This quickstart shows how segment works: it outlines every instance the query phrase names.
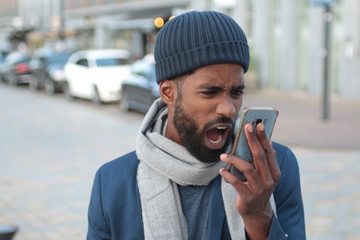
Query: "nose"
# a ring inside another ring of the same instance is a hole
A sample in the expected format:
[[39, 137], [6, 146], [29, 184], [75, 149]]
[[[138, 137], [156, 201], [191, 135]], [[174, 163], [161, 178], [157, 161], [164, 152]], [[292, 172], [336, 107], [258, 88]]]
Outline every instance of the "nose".
[[224, 94], [217, 106], [217, 114], [222, 116], [225, 117], [231, 118], [235, 116], [237, 112], [237, 106], [241, 104], [241, 100], [237, 99], [233, 99], [229, 94]]

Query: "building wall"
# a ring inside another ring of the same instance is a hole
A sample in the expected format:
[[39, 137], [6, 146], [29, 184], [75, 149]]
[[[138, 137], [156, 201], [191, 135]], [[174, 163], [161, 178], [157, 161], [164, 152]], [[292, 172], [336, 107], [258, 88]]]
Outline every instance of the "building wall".
[[328, 53], [324, 47], [325, 36], [324, 27], [324, 7], [310, 5], [310, 1], [280, 0], [252, 0], [252, 4], [250, 37], [251, 41], [252, 63], [255, 70], [258, 87], [271, 87], [289, 91], [303, 91], [318, 96], [323, 95], [324, 83], [324, 63], [325, 55], [329, 53], [330, 61], [328, 78], [331, 94], [353, 99], [360, 100], [360, 83], [357, 79], [360, 73], [360, 1], [352, 0], [338, 0], [332, 5], [330, 41], [331, 47]]
[[354, 99], [360, 99], [360, 82], [359, 78], [360, 74], [360, 1], [344, 0], [341, 7], [340, 12], [341, 16], [340, 18], [340, 22], [337, 27], [336, 35], [337, 35], [341, 42], [339, 49], [340, 52], [338, 56], [341, 60], [339, 64], [339, 76], [340, 80], [338, 84], [338, 94]]
[[22, 22], [20, 18], [17, 16], [19, 16], [18, 9], [19, 3], [18, 5], [18, 0], [8, 1], [10, 0], [0, 0], [0, 51], [7, 51], [11, 48], [11, 44], [7, 41], [15, 25], [16, 26], [21, 26]]
[[[135, 58], [141, 57], [151, 51], [154, 39], [153, 35], [158, 31], [154, 26], [153, 21], [155, 17], [159, 16], [167, 19], [172, 15], [172, 11], [176, 11], [178, 7], [186, 7], [189, 1], [185, 0], [141, 0], [125, 1], [115, 0], [97, 1], [83, 0], [71, 1], [67, 0], [66, 9], [67, 20], [66, 24], [67, 28], [71, 28], [78, 33], [74, 42], [76, 49], [87, 48], [108, 48], [112, 47], [129, 49]], [[81, 36], [92, 30], [93, 34], [92, 42], [88, 41], [80, 41]]]
[[17, 16], [18, 14], [18, 9], [19, 3], [18, 5], [18, 0], [8, 1], [10, 0], [1, 0], [0, 3], [0, 14], [1, 18], [12, 17]]

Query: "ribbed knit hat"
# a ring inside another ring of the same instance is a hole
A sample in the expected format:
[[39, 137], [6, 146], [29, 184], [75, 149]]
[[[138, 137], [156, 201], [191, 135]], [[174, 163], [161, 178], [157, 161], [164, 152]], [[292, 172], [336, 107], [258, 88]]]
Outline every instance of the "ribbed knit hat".
[[192, 71], [198, 68], [213, 64], [226, 63], [233, 63], [242, 65], [246, 73], [249, 67], [249, 50], [246, 36], [241, 28], [232, 18], [225, 14], [213, 11], [192, 11], [180, 15], [167, 22], [157, 35], [154, 54], [155, 58], [157, 82], [176, 77]]

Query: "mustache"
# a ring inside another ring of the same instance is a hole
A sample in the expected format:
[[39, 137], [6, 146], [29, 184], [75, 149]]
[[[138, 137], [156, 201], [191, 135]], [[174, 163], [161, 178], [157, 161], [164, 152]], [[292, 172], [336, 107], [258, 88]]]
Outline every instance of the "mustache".
[[230, 119], [232, 118], [220, 117], [222, 118], [218, 118], [211, 121], [207, 123], [206, 124], [204, 128], [204, 130], [207, 129], [216, 124], [224, 123], [225, 124], [232, 124], [230, 125], [234, 126], [234, 120]]

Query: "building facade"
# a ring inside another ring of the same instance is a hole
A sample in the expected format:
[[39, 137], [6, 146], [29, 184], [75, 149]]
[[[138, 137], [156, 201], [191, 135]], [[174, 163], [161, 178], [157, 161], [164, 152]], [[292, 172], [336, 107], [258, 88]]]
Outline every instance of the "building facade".
[[[315, 5], [309, 0], [296, 1], [282, 0], [267, 1], [259, 0], [253, 0], [251, 31], [253, 64], [256, 70], [257, 85], [261, 87], [273, 87], [288, 91], [304, 91], [316, 95], [322, 95], [324, 90], [325, 68], [324, 64], [326, 55], [330, 60], [328, 71], [328, 80], [331, 93], [352, 99], [360, 100], [360, 82], [357, 77], [360, 73], [360, 2], [355, 0], [337, 0], [331, 6], [330, 13], [326, 12], [324, 6]], [[329, 21], [330, 30], [329, 39], [325, 38], [325, 31], [326, 21]], [[327, 39], [330, 46], [327, 50], [324, 44]]]

